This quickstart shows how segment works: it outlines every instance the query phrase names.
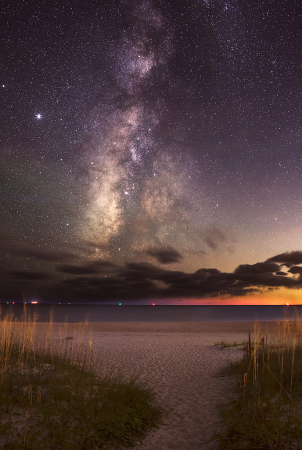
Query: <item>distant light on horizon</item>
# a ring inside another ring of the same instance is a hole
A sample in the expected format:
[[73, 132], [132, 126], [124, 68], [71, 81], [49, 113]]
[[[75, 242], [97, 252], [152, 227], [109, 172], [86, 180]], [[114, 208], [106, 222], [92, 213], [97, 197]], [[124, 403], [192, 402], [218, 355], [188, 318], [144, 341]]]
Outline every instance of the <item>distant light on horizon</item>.
[[35, 301], [31, 301], [31, 304], [37, 304], [39, 302]]

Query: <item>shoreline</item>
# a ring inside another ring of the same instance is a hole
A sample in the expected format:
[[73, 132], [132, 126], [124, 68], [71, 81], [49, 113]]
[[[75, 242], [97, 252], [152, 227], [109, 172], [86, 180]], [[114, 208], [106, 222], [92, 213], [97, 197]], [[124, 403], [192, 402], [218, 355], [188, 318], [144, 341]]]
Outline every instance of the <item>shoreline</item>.
[[[75, 327], [80, 325], [94, 332], [135, 333], [141, 332], [146, 333], [204, 333], [243, 333], [254, 332], [255, 321], [201, 322], [88, 322], [82, 321], [84, 322], [52, 322], [52, 327], [57, 328], [64, 327], [64, 325], [68, 327]], [[274, 331], [278, 325], [282, 324], [283, 321], [258, 321], [259, 331], [268, 333]], [[44, 328], [49, 326], [49, 322], [35, 322], [35, 326]], [[289, 321], [289, 325], [295, 325], [297, 321]], [[20, 324], [23, 322], [16, 322]]]

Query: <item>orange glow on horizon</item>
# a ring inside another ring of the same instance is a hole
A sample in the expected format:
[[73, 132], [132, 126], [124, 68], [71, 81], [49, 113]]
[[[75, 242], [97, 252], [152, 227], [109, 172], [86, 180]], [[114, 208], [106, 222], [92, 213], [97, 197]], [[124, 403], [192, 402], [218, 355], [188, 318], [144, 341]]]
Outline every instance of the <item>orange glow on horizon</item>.
[[260, 296], [246, 296], [242, 297], [237, 297], [223, 298], [219, 297], [215, 298], [199, 299], [190, 298], [168, 299], [158, 300], [156, 304], [163, 305], [260, 305], [267, 306], [272, 305], [291, 306], [302, 304], [302, 302], [297, 299], [290, 299], [282, 296], [278, 297]]

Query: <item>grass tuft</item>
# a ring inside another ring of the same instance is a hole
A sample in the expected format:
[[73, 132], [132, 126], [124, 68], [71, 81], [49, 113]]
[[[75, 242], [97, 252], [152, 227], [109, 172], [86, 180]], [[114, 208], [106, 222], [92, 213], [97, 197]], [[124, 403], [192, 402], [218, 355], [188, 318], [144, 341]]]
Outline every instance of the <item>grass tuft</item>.
[[118, 374], [114, 365], [108, 366], [105, 361], [99, 361], [93, 351], [92, 339], [85, 341], [84, 336], [87, 331], [87, 323], [78, 325], [73, 336], [61, 337], [66, 335], [68, 324], [60, 329], [60, 339], [54, 339], [51, 320], [44, 335], [37, 334], [35, 323], [27, 319], [25, 309], [23, 321], [17, 323], [9, 314], [0, 323], [0, 447], [7, 450], [13, 449], [40, 450], [129, 449], [142, 442], [149, 432], [161, 425], [164, 415], [163, 409], [158, 405], [153, 390], [145, 383], [140, 382], [137, 376], [133, 375], [128, 380]]
[[302, 449], [302, 348], [299, 341], [301, 335], [302, 321], [291, 322], [285, 320], [276, 324], [276, 329], [265, 339], [260, 339], [259, 324], [255, 321], [254, 328], [254, 338], [250, 351], [244, 352], [243, 357], [235, 362], [230, 362], [223, 374], [234, 375], [238, 382], [234, 389], [236, 399], [226, 404], [221, 404], [219, 408], [221, 417], [222, 431], [213, 435], [211, 441], [217, 441], [221, 450], [275, 449], [277, 450]]

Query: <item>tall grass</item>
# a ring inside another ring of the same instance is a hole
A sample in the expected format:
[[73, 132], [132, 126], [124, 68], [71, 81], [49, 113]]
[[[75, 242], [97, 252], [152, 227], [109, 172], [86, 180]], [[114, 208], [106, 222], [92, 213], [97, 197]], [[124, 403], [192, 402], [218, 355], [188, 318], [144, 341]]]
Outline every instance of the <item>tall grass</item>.
[[106, 361], [98, 359], [93, 350], [92, 336], [88, 331], [88, 324], [75, 324], [70, 334], [70, 323], [59, 328], [59, 335], [55, 337], [52, 320], [46, 325], [43, 333], [38, 333], [36, 321], [29, 318], [25, 308], [21, 322], [15, 321], [10, 313], [0, 321], [0, 449], [34, 450], [121, 449], [131, 448], [145, 438], [149, 431], [161, 425], [164, 414], [162, 408], [158, 405], [153, 390], [145, 383], [140, 382], [135, 374], [126, 379], [117, 373], [117, 359], [109, 365]]
[[233, 387], [237, 398], [228, 404], [220, 405], [220, 411], [222, 422], [222, 431], [214, 435], [211, 439], [217, 441], [221, 450], [282, 449], [302, 449], [302, 348], [299, 336], [302, 336], [302, 321], [298, 320], [292, 322], [285, 320], [278, 323], [270, 335], [262, 336], [259, 330], [259, 324], [255, 321], [254, 328], [254, 337], [250, 352], [246, 352], [241, 359], [235, 362], [230, 362], [226, 370], [228, 374], [237, 376], [238, 385]]

